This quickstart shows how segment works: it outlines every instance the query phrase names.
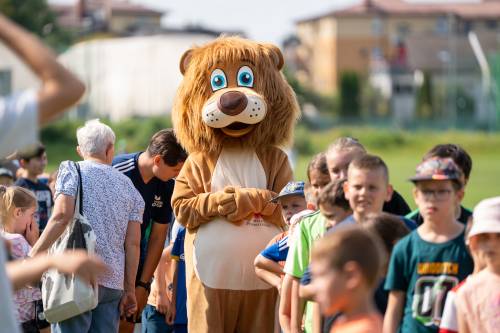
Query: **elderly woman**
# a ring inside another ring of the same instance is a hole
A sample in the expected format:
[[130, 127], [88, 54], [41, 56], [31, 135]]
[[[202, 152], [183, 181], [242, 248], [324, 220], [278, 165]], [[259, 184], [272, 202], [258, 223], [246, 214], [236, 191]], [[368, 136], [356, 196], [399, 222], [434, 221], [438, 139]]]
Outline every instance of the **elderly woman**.
[[[115, 135], [111, 128], [97, 120], [91, 120], [77, 130], [78, 153], [83, 159], [79, 164], [81, 170], [83, 195], [83, 212], [97, 236], [96, 254], [108, 265], [109, 271], [98, 279], [99, 289], [98, 293], [99, 301], [95, 309], [64, 321], [52, 325], [52, 332], [118, 332], [119, 314], [130, 315], [136, 311], [135, 288], [135, 280], [139, 257], [140, 229], [144, 207], [144, 201], [129, 179], [111, 166], [114, 150]], [[78, 174], [73, 162], [66, 161], [61, 163], [56, 183], [55, 202], [53, 213], [44, 231], [32, 251], [33, 255], [46, 250], [58, 239], [72, 219], [74, 213], [78, 184]]]

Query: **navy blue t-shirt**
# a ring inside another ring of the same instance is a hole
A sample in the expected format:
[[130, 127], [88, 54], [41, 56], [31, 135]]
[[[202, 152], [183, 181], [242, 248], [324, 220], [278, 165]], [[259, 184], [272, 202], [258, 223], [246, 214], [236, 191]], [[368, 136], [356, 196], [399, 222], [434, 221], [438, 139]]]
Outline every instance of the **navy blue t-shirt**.
[[185, 227], [180, 227], [179, 231], [175, 240], [172, 248], [171, 255], [174, 260], [178, 261], [177, 273], [176, 300], [176, 314], [174, 324], [187, 324], [187, 311], [186, 307], [187, 297], [186, 284], [184, 252]]
[[39, 227], [40, 233], [44, 230], [51, 215], [52, 209], [54, 205], [51, 189], [47, 185], [42, 182], [38, 181], [36, 183], [26, 178], [19, 178], [14, 184], [32, 191], [35, 195], [37, 199], [38, 208], [36, 221]]
[[112, 163], [113, 167], [131, 179], [135, 187], [141, 195], [145, 203], [145, 207], [143, 217], [143, 222], [141, 225], [141, 243], [140, 266], [141, 268], [146, 257], [147, 247], [152, 225], [152, 222], [163, 224], [167, 224], [171, 221], [172, 213], [172, 208], [170, 203], [175, 181], [172, 179], [167, 181], [163, 181], [154, 177], [146, 184], [143, 180], [139, 172], [138, 161], [139, 156], [142, 152], [137, 153], [123, 154], [115, 157]]

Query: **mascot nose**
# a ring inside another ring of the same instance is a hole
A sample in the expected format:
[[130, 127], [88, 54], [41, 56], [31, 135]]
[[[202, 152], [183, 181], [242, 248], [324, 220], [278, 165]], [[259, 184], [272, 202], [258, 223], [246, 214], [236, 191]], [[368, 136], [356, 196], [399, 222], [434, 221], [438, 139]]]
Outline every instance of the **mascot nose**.
[[244, 93], [237, 91], [229, 91], [221, 95], [218, 102], [218, 106], [221, 111], [225, 114], [230, 116], [234, 116], [240, 114], [246, 107], [248, 103], [248, 99]]

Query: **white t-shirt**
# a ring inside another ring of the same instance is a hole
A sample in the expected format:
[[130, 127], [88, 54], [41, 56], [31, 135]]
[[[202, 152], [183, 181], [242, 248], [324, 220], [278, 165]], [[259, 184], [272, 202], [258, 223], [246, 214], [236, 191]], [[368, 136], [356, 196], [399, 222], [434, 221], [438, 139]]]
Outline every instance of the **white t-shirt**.
[[2, 237], [0, 235], [0, 324], [0, 332], [10, 333], [11, 332], [15, 333], [19, 332], [16, 320], [13, 312], [14, 306], [12, 300], [13, 295], [11, 286], [10, 282], [7, 277], [5, 268], [6, 256], [5, 247], [6, 245]]
[[36, 90], [28, 90], [10, 96], [0, 97], [0, 159], [5, 157], [12, 153], [16, 150], [24, 148], [37, 142], [38, 138], [38, 102]]

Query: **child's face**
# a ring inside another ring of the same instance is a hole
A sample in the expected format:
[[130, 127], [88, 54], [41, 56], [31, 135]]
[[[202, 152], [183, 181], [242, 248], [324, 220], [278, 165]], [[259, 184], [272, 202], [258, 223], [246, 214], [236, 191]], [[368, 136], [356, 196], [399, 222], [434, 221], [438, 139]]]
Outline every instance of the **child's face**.
[[368, 170], [355, 168], [350, 169], [348, 175], [348, 180], [344, 184], [344, 188], [345, 196], [348, 200], [354, 213], [363, 216], [370, 213], [381, 213], [385, 201], [389, 201], [392, 195], [392, 187], [387, 183], [387, 179], [384, 173], [383, 169]]
[[413, 192], [415, 201], [424, 220], [429, 219], [436, 220], [445, 218], [455, 215], [457, 206], [463, 197], [463, 189], [457, 192], [453, 186], [452, 180], [426, 180], [417, 182]]
[[312, 284], [315, 296], [314, 297], [315, 301], [319, 304], [321, 311], [324, 315], [332, 315], [344, 308], [348, 301], [347, 284], [348, 283], [346, 275], [342, 271], [336, 270], [331, 268], [327, 260], [323, 259], [324, 260], [314, 260], [311, 262]]
[[472, 237], [471, 242], [471, 249], [476, 250], [480, 259], [484, 260], [484, 262], [488, 267], [493, 268], [496, 272], [500, 272], [500, 233], [484, 233]]
[[326, 155], [326, 159], [331, 181], [334, 181], [347, 178], [347, 173], [348, 167], [351, 161], [363, 153], [357, 149], [352, 150], [341, 150], [332, 152]]
[[31, 158], [29, 161], [24, 161], [24, 163], [22, 163], [23, 168], [25, 168], [30, 174], [35, 175], [39, 175], [43, 173], [47, 164], [47, 156], [45, 152], [40, 156]]
[[37, 223], [35, 218], [37, 213], [37, 207], [30, 207], [32, 208], [23, 209], [19, 208], [15, 208], [14, 213], [13, 225], [13, 229], [14, 233], [24, 234], [28, 225], [32, 223]]
[[310, 182], [313, 192], [315, 198], [318, 198], [319, 194], [319, 193], [330, 181], [330, 176], [326, 174], [322, 173], [318, 170], [313, 168], [310, 172], [309, 176], [310, 178]]
[[292, 216], [306, 209], [306, 202], [304, 197], [299, 195], [291, 195], [278, 199], [282, 209], [282, 214], [287, 224], [290, 224], [290, 220]]
[[330, 204], [329, 202], [323, 202], [319, 207], [321, 213], [325, 218], [326, 219], [328, 224], [331, 225], [335, 225], [339, 223], [345, 219], [352, 214], [352, 211], [348, 210], [344, 210], [344, 208]]

